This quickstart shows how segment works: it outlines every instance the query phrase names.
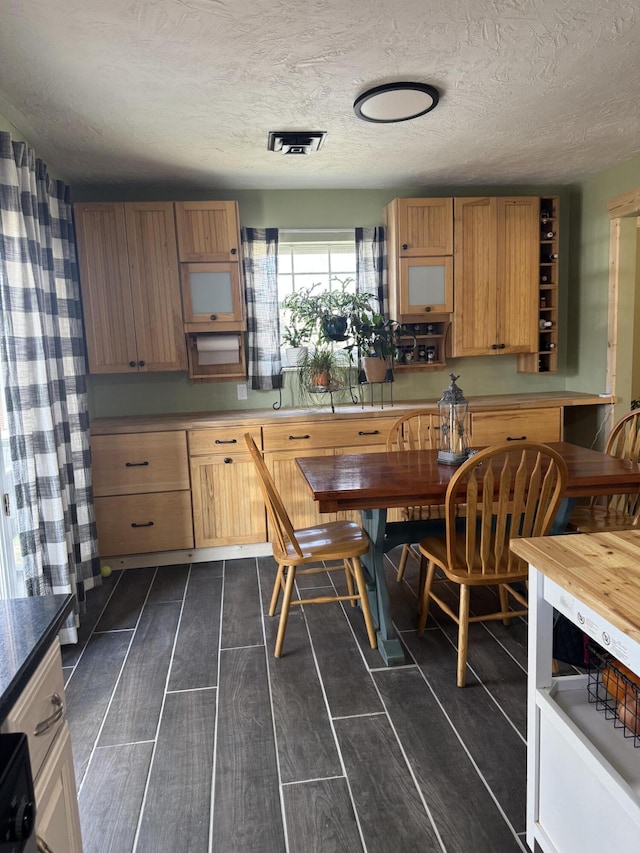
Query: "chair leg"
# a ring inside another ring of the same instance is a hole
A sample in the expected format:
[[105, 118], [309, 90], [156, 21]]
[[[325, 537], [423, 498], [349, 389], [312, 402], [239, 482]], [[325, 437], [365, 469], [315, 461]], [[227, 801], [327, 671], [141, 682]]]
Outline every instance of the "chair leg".
[[428, 561], [425, 580], [422, 591], [420, 609], [417, 632], [418, 636], [422, 636], [424, 632], [429, 610], [429, 596], [434, 579], [436, 567], [434, 561]]
[[[427, 576], [427, 558], [422, 554], [420, 554], [420, 566], [418, 588], [418, 613], [422, 613], [422, 596]], [[431, 582], [433, 582], [433, 577]]]
[[459, 620], [458, 643], [457, 680], [457, 687], [464, 687], [466, 682], [466, 669], [468, 649], [469, 615], [470, 586], [462, 584], [460, 588]]
[[411, 552], [410, 545], [408, 544], [404, 544], [402, 550], [397, 572], [396, 581], [401, 582], [403, 578], [408, 558]]
[[[499, 585], [499, 594], [501, 610], [504, 614], [508, 609], [509, 603], [509, 597], [507, 591], [503, 585]], [[510, 617], [504, 617], [502, 621], [505, 626], [509, 625], [511, 620]]]
[[377, 643], [376, 632], [370, 608], [367, 589], [361, 562], [358, 557], [353, 557], [352, 562], [356, 583], [359, 595], [369, 641], [372, 649], [377, 648]]
[[269, 609], [269, 616], [274, 616], [276, 611], [278, 599], [281, 591], [284, 585], [284, 566], [279, 564], [273, 589]]
[[276, 658], [280, 658], [283, 645], [288, 619], [295, 578], [295, 566], [289, 566], [286, 575], [286, 580], [282, 605], [280, 619], [277, 634], [274, 654]]
[[[345, 558], [343, 562], [344, 562], [344, 566], [348, 593], [351, 597], [354, 595], [353, 574], [352, 562], [350, 558]], [[351, 606], [355, 607], [357, 601], [353, 600], [351, 602]]]

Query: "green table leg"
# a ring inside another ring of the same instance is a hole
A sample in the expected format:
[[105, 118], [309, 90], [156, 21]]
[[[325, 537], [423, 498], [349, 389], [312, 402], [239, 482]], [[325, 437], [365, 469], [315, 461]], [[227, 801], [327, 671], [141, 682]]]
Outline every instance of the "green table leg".
[[370, 548], [367, 558], [363, 561], [367, 570], [367, 583], [371, 610], [377, 629], [377, 637], [378, 649], [386, 665], [391, 666], [406, 663], [405, 655], [391, 619], [390, 604], [384, 569], [384, 545], [387, 509], [375, 509], [373, 510], [361, 510], [362, 525], [370, 539]]

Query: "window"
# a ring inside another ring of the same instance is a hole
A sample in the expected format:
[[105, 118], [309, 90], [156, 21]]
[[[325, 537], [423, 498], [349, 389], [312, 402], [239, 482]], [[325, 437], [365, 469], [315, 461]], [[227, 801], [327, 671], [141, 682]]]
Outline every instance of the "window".
[[[338, 284], [335, 280], [353, 279], [347, 289], [356, 292], [356, 253], [354, 239], [311, 242], [290, 242], [281, 238], [278, 248], [278, 300], [279, 304], [290, 293], [319, 284], [324, 288], [330, 290]], [[286, 312], [281, 310], [281, 329], [287, 325]]]

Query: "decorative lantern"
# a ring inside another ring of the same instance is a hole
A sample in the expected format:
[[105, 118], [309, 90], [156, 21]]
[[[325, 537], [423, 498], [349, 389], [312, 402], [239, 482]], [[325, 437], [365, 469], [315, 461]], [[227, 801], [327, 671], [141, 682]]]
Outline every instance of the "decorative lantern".
[[440, 425], [439, 449], [437, 462], [450, 465], [461, 465], [468, 457], [467, 419], [468, 415], [468, 403], [465, 399], [462, 391], [456, 384], [457, 376], [450, 374], [451, 384], [444, 390], [438, 406]]

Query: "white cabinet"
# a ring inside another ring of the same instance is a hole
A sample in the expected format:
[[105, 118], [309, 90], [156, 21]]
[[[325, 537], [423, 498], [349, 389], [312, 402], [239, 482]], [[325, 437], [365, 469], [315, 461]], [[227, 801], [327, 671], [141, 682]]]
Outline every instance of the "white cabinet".
[[637, 568], [640, 557], [640, 533], [634, 532], [562, 536], [518, 541], [511, 547], [530, 564], [527, 808], [527, 844], [548, 853], [595, 853], [603, 850], [618, 851], [637, 850], [640, 833], [640, 751], [620, 726], [614, 726], [614, 715], [605, 713], [589, 701], [588, 675], [552, 677], [552, 629], [554, 608], [633, 671], [640, 675], [640, 573]]
[[7, 732], [25, 732], [28, 737], [29, 750], [36, 802], [36, 834], [53, 853], [82, 853], [81, 833], [69, 729], [65, 718], [66, 710], [59, 643], [56, 639], [7, 716], [1, 729]]

